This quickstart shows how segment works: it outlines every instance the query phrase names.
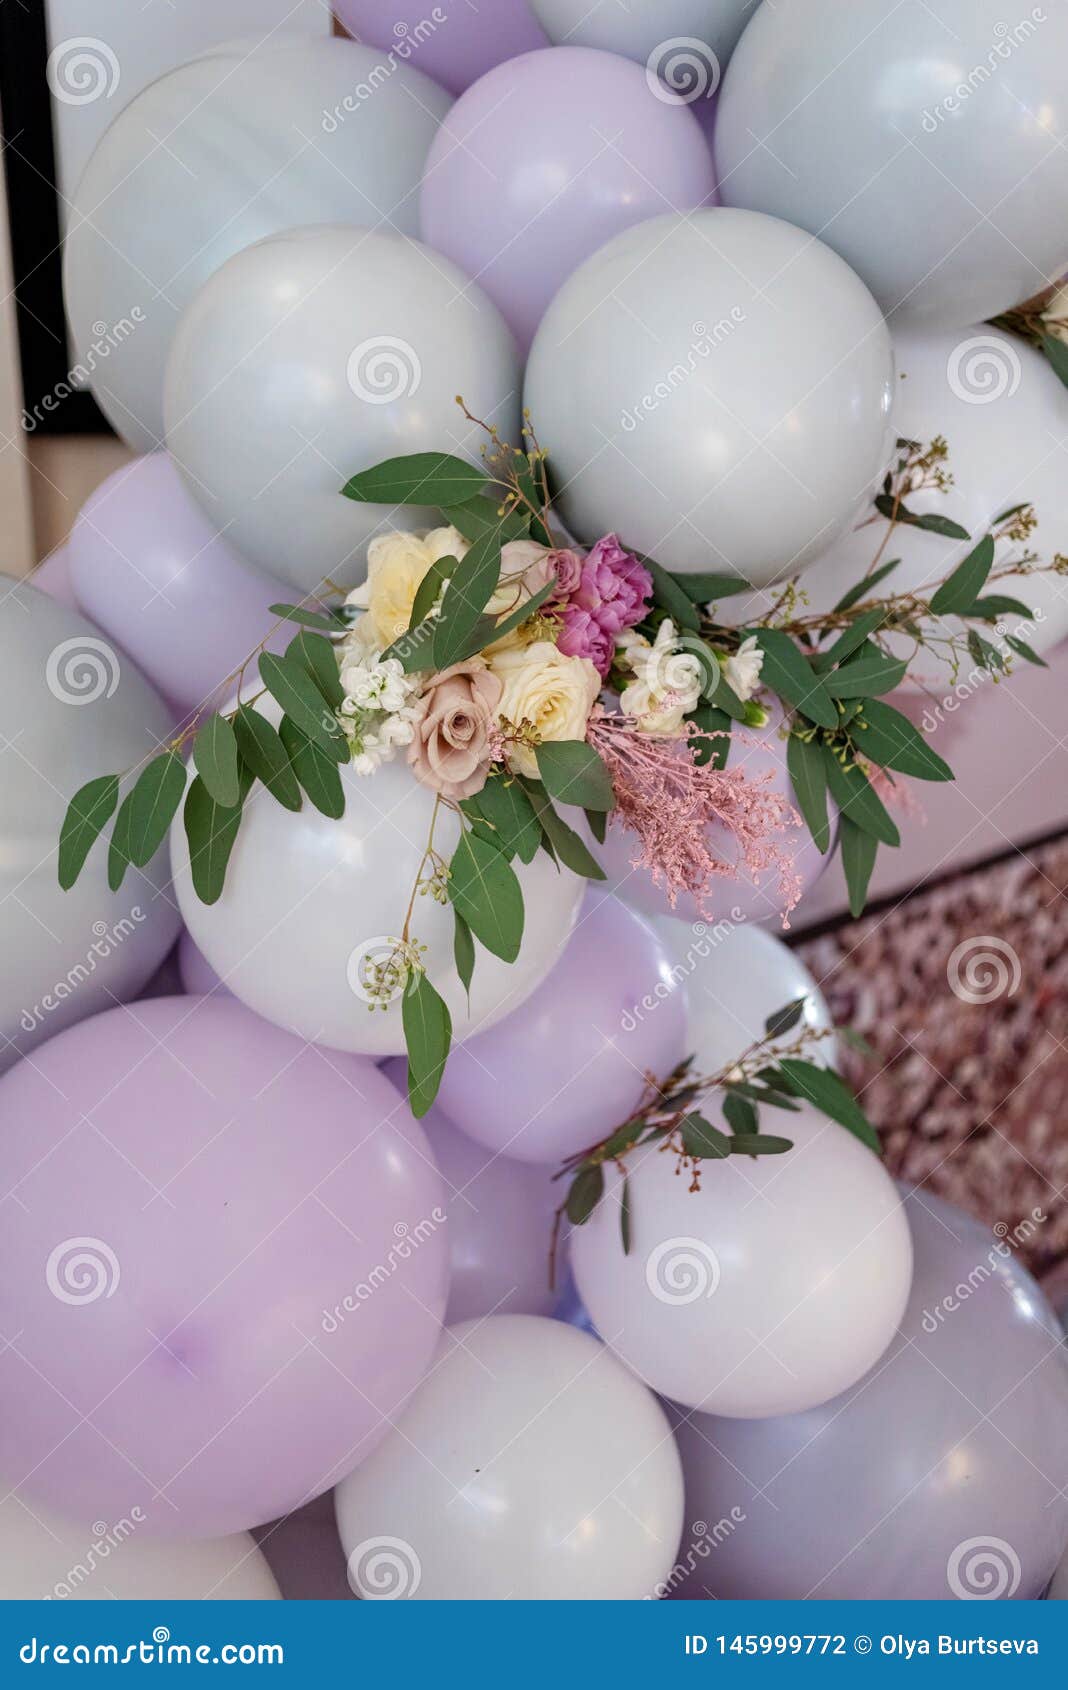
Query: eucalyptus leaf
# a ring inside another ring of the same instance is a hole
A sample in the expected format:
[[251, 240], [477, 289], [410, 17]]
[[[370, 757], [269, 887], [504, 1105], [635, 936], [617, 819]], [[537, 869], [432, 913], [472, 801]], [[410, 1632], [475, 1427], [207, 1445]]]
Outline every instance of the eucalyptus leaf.
[[831, 834], [827, 803], [827, 772], [821, 745], [815, 740], [791, 734], [787, 741], [787, 769], [802, 817], [821, 854], [826, 854], [830, 846]]
[[607, 812], [615, 808], [615, 796], [606, 766], [594, 748], [583, 741], [545, 741], [537, 747], [535, 755], [542, 784], [553, 799], [575, 806]]
[[936, 614], [963, 613], [968, 611], [982, 591], [994, 562], [995, 548], [993, 536], [986, 534], [936, 591], [929, 601], [930, 610]]
[[891, 706], [877, 700], [869, 700], [864, 704], [861, 717], [850, 725], [850, 735], [856, 747], [866, 759], [876, 765], [927, 780], [944, 781], [953, 779], [953, 771], [945, 761], [933, 751], [926, 736], [906, 717]]
[[408, 1096], [411, 1113], [418, 1118], [424, 1117], [434, 1103], [451, 1045], [452, 1031], [451, 1017], [447, 1006], [424, 972], [416, 970], [410, 976], [402, 997], [402, 1022], [408, 1058]]
[[765, 655], [761, 675], [762, 684], [801, 712], [811, 721], [822, 727], [834, 729], [839, 725], [837, 711], [820, 678], [815, 673], [793, 640], [780, 629], [749, 629], [744, 637], [753, 637]]
[[392, 505], [415, 504], [442, 508], [464, 504], [479, 494], [486, 485], [486, 469], [451, 455], [439, 452], [423, 452], [387, 460], [350, 478], [341, 489], [344, 496], [357, 501]]
[[271, 653], [262, 653], [259, 659], [260, 674], [265, 686], [297, 728], [340, 763], [349, 761], [349, 745], [318, 687], [302, 664], [289, 654], [281, 657]]
[[205, 721], [197, 733], [193, 749], [193, 761], [199, 775], [209, 792], [218, 804], [224, 807], [232, 807], [237, 804], [239, 796], [239, 757], [237, 743], [231, 723], [219, 713], [213, 713]]
[[856, 1098], [837, 1074], [801, 1058], [784, 1058], [779, 1066], [785, 1080], [798, 1097], [806, 1099], [830, 1118], [845, 1127], [877, 1154], [881, 1152], [879, 1138]]
[[500, 850], [466, 829], [460, 837], [449, 866], [448, 893], [451, 902], [475, 935], [486, 948], [506, 962], [515, 962], [522, 942], [524, 915], [522, 891], [514, 871]]
[[345, 793], [338, 766], [334, 757], [324, 751], [318, 743], [308, 738], [288, 716], [283, 716], [279, 726], [279, 733], [294, 775], [315, 808], [331, 819], [341, 819], [345, 810]]
[[581, 1169], [571, 1184], [566, 1201], [565, 1212], [572, 1225], [581, 1226], [587, 1222], [601, 1198], [604, 1188], [603, 1168], [598, 1164]]
[[[162, 843], [181, 802], [186, 786], [186, 768], [181, 756], [177, 752], [169, 751], [156, 756], [141, 772], [128, 797], [130, 807], [126, 840], [130, 862], [136, 866], [145, 866], [152, 858]], [[234, 795], [238, 791], [235, 771]]]
[[[295, 812], [301, 810], [302, 802], [300, 786], [290, 762], [289, 755], [277, 731], [261, 713], [246, 705], [240, 705], [234, 719], [234, 729], [242, 759], [273, 797], [286, 808]], [[336, 767], [330, 758], [331, 767]]]
[[824, 745], [823, 750], [830, 794], [838, 806], [842, 816], [883, 843], [893, 846], [901, 844], [899, 830], [864, 773], [854, 761], [843, 766], [830, 746]]
[[86, 782], [70, 800], [61, 829], [58, 856], [58, 876], [60, 887], [67, 891], [75, 884], [92, 846], [117, 807], [119, 790], [119, 775], [105, 775]]
[[840, 838], [843, 866], [851, 915], [856, 919], [862, 914], [866, 904], [867, 892], [878, 849], [878, 841], [872, 834], [862, 831], [848, 816], [842, 816], [840, 824]]

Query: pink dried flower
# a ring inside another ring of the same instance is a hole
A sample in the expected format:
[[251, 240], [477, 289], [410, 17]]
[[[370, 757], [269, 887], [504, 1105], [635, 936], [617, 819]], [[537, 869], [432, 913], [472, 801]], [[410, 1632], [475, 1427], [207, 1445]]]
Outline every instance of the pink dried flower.
[[630, 553], [624, 550], [614, 533], [601, 538], [588, 553], [582, 565], [580, 581], [571, 601], [592, 615], [608, 635], [613, 635], [640, 622], [645, 615], [653, 590], [652, 579], [647, 569]]
[[[716, 919], [711, 894], [719, 876], [739, 880], [742, 868], [753, 879], [771, 870], [777, 872], [784, 927], [801, 894], [801, 882], [790, 853], [780, 841], [785, 828], [801, 826], [801, 820], [784, 795], [770, 787], [771, 773], [755, 778], [740, 768], [716, 769], [711, 762], [699, 767], [693, 755], [698, 745], [715, 737], [688, 723], [677, 740], [654, 739], [642, 733], [633, 719], [599, 713], [591, 717], [586, 736], [606, 764], [617, 800], [611, 820], [635, 832], [639, 844], [631, 866], [650, 871], [655, 885], [664, 885], [672, 909], [680, 892], [690, 893], [705, 919]], [[721, 829], [735, 842], [736, 861], [728, 861], [715, 853], [715, 839]]]

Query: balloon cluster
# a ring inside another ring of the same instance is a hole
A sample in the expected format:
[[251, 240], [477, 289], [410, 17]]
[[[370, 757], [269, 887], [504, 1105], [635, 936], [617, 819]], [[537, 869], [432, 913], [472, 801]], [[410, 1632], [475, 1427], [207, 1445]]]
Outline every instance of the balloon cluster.
[[[120, 323], [91, 388], [134, 457], [91, 495], [64, 549], [0, 602], [3, 721], [0, 1235], [0, 1595], [277, 1596], [268, 1565], [248, 1534], [335, 1490], [334, 1566], [360, 1598], [1038, 1596], [1068, 1544], [1068, 1369], [1053, 1316], [1015, 1257], [1018, 1240], [889, 1180], [870, 1125], [833, 1070], [834, 1032], [816, 981], [760, 923], [776, 909], [770, 869], [731, 888], [722, 921], [660, 895], [609, 833], [603, 881], [584, 890], [571, 866], [605, 818], [585, 797], [562, 833], [538, 773], [521, 783], [540, 821], [515, 870], [527, 911], [521, 952], [470, 960], [471, 932], [450, 914], [445, 851], [523, 826], [519, 808], [445, 813], [401, 761], [364, 773], [337, 740], [338, 674], [300, 677], [277, 611], [336, 636], [403, 501], [409, 549], [371, 607], [403, 637], [443, 614], [459, 559], [421, 535], [442, 512], [474, 581], [486, 532], [560, 559], [535, 503], [520, 532], [506, 528], [543, 458], [517, 451], [516, 498], [436, 496], [432, 465], [481, 465], [485, 423], [499, 445], [537, 422], [569, 544], [557, 583], [605, 538], [650, 581], [652, 625], [677, 631], [669, 659], [707, 666], [711, 625], [735, 628], [712, 667], [739, 711], [697, 718], [724, 737], [762, 680], [771, 695], [748, 776], [799, 824], [788, 849], [800, 896], [837, 834], [862, 901], [883, 819], [831, 743], [849, 724], [876, 766], [931, 775], [908, 720], [878, 703], [925, 614], [991, 674], [1068, 634], [1055, 527], [1065, 496], [1054, 445], [1058, 320], [1018, 308], [1068, 263], [1068, 166], [1050, 137], [1068, 115], [1068, 15], [1004, 27], [992, 0], [936, 0], [896, 20], [880, 0], [787, 7], [717, 0], [505, 0], [481, 11], [337, 0], [350, 39], [231, 42], [167, 73], [120, 111], [92, 157], [72, 205], [65, 257], [66, 306], [79, 349]], [[433, 1046], [435, 1003], [388, 984], [397, 917], [423, 893], [422, 939], [455, 957], [445, 1013], [458, 1038], [415, 1119], [397, 1054]], [[463, 759], [491, 666], [477, 643], [443, 673], [470, 685], [441, 752]], [[883, 578], [863, 532], [878, 516], [900, 540], [893, 599], [869, 606], [852, 580]], [[56, 841], [67, 800], [98, 767], [156, 769], [125, 796], [104, 783], [65, 826], [57, 876]], [[425, 466], [423, 486], [338, 497], [384, 460]], [[575, 628], [630, 637], [582, 577], [568, 603]], [[186, 791], [190, 723], [202, 815], [172, 827], [170, 864], [155, 855]], [[291, 702], [265, 702], [250, 655], [266, 653]], [[526, 633], [556, 637], [547, 577]], [[1013, 542], [995, 599], [980, 599], [997, 544]], [[794, 718], [817, 693], [831, 715], [799, 736]], [[241, 718], [240, 763], [222, 728], [224, 706]], [[1027, 608], [1003, 590], [1013, 574], [1036, 585]], [[403, 689], [396, 668], [352, 683]], [[499, 887], [473, 906], [505, 922]], [[477, 627], [503, 572], [468, 607]], [[520, 711], [511, 744], [537, 749]]]

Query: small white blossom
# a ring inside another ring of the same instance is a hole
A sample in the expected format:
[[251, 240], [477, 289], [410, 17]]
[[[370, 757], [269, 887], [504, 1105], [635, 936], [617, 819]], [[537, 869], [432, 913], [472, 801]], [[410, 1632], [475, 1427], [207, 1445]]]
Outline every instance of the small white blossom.
[[644, 732], [659, 737], [672, 737], [680, 731], [684, 717], [695, 708], [701, 697], [707, 676], [707, 663], [697, 651], [685, 649], [672, 621], [669, 617], [661, 623], [653, 646], [646, 641], [631, 644], [624, 654], [636, 678], [621, 694], [621, 706], [624, 713], [635, 718]]
[[757, 645], [756, 637], [751, 635], [741, 644], [736, 653], [726, 658], [723, 667], [726, 680], [741, 701], [745, 702], [749, 700], [759, 684], [765, 652]]

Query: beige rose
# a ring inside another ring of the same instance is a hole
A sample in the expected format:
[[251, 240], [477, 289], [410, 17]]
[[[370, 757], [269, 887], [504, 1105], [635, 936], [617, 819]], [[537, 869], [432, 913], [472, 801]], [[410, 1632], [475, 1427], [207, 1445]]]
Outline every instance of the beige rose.
[[407, 760], [417, 779], [447, 799], [459, 800], [471, 796], [483, 787], [489, 765], [490, 735], [495, 723], [494, 715], [501, 693], [501, 683], [480, 657], [474, 657], [440, 672], [420, 701], [420, 710]]
[[[486, 613], [502, 620], [520, 608], [522, 604], [551, 582], [555, 576], [549, 548], [529, 540], [507, 542], [502, 548], [501, 578], [486, 607]], [[530, 641], [521, 624], [502, 639], [485, 646], [485, 652], [491, 657], [504, 650], [523, 646]]]
[[[584, 740], [589, 714], [601, 688], [601, 677], [588, 659], [564, 655], [549, 641], [541, 640], [522, 647], [504, 650], [492, 658], [492, 671], [503, 683], [497, 714], [515, 726], [526, 723], [539, 743], [546, 740]], [[537, 764], [533, 749], [522, 745], [509, 747], [508, 760], [515, 772], [536, 778]]]
[[412, 532], [393, 532], [373, 538], [368, 547], [368, 576], [364, 584], [348, 595], [347, 602], [366, 610], [374, 645], [383, 650], [408, 629], [417, 591], [432, 563], [445, 556], [464, 557], [470, 543], [453, 527], [445, 526], [432, 530], [425, 537]]

